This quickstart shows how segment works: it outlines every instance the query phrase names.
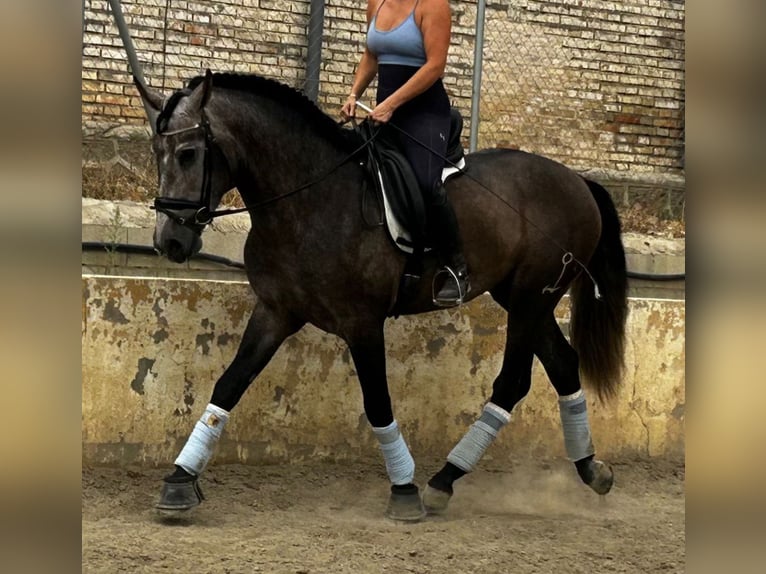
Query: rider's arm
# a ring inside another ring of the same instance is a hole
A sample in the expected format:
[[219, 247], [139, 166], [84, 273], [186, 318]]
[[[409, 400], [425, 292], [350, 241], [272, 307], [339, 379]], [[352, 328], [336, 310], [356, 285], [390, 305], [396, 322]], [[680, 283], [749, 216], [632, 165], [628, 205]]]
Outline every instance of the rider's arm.
[[442, 77], [445, 69], [451, 33], [451, 15], [448, 0], [420, 0], [416, 13], [416, 20], [420, 16], [418, 23], [422, 33], [426, 55], [426, 62], [407, 82], [377, 106], [371, 115], [373, 119], [380, 121], [388, 121], [395, 110], [403, 104], [426, 90]]
[[[364, 92], [377, 74], [378, 64], [377, 57], [366, 46], [356, 71], [354, 81], [350, 92], [344, 105], [341, 110], [341, 115], [347, 118], [355, 115], [356, 100], [361, 97]], [[368, 28], [375, 13], [379, 0], [368, 0], [367, 11], [367, 22]]]

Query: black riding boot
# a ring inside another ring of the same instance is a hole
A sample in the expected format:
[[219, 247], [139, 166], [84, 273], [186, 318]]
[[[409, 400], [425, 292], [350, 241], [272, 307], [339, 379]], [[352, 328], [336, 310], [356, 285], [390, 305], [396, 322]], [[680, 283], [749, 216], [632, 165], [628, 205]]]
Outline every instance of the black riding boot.
[[[429, 224], [432, 236], [436, 242], [434, 246], [441, 255], [443, 267], [434, 277], [433, 301], [437, 306], [448, 307], [459, 305], [463, 302], [470, 289], [468, 270], [462, 251], [462, 244], [455, 212], [441, 189], [442, 194], [436, 196], [436, 202], [431, 205], [429, 211]], [[444, 283], [436, 293], [436, 285], [444, 279]]]

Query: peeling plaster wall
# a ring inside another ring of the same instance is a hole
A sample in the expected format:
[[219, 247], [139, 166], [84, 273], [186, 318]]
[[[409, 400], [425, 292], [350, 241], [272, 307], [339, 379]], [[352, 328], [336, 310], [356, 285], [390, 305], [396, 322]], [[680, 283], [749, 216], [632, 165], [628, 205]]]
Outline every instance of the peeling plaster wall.
[[[82, 422], [83, 462], [91, 464], [124, 464], [171, 465], [207, 402], [216, 379], [234, 356], [255, 298], [246, 283], [87, 276], [82, 279]], [[343, 341], [309, 326], [287, 340], [234, 411], [217, 453], [216, 462], [266, 463], [325, 457], [340, 460], [378, 452], [365, 417], [354, 367]], [[474, 420], [488, 397], [501, 362], [505, 335], [505, 314], [485, 295], [462, 308], [388, 321], [386, 329], [389, 383], [395, 412], [414, 454], [445, 456]], [[590, 410], [596, 448], [601, 456], [678, 456], [684, 451], [685, 366], [684, 301], [631, 299], [624, 384], [616, 402], [603, 406], [590, 393]], [[532, 393], [514, 410], [513, 419], [487, 453], [487, 457], [538, 456], [565, 456], [555, 395], [540, 364], [535, 362]], [[557, 311], [566, 332], [568, 307], [564, 301]]]

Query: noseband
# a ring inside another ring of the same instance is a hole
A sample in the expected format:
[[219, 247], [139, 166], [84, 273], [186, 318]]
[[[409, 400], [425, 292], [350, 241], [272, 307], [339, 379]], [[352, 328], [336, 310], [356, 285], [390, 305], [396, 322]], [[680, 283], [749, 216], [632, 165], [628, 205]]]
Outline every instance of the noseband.
[[212, 178], [211, 151], [214, 140], [206, 115], [203, 108], [200, 122], [192, 126], [168, 132], [158, 132], [159, 136], [167, 137], [195, 130], [202, 129], [204, 134], [205, 143], [204, 147], [202, 188], [199, 201], [190, 200], [167, 197], [155, 197], [153, 208], [157, 212], [162, 213], [180, 225], [192, 227], [197, 226], [204, 226], [211, 223], [216, 214], [210, 210], [212, 195], [211, 182]]

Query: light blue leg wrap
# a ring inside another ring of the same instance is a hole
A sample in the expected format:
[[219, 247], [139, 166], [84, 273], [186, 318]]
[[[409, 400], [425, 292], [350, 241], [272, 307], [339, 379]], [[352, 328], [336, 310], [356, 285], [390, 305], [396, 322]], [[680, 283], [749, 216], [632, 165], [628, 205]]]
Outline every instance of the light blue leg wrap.
[[211, 458], [224, 427], [229, 417], [229, 412], [222, 409], [212, 404], [208, 404], [202, 416], [195, 426], [183, 449], [175, 461], [175, 465], [179, 466], [189, 473], [195, 475], [201, 474]]
[[588, 419], [586, 397], [581, 389], [574, 394], [558, 398], [566, 451], [568, 458], [574, 462], [582, 459], [595, 453]]
[[383, 455], [390, 480], [393, 485], [405, 485], [413, 482], [415, 470], [415, 464], [410, 452], [400, 432], [397, 421], [395, 419], [391, 424], [385, 427], [371, 427], [378, 440]]
[[447, 461], [466, 472], [471, 472], [492, 442], [493, 442], [501, 428], [511, 421], [511, 413], [490, 402], [485, 405], [481, 417], [470, 427], [468, 431], [448, 455]]

